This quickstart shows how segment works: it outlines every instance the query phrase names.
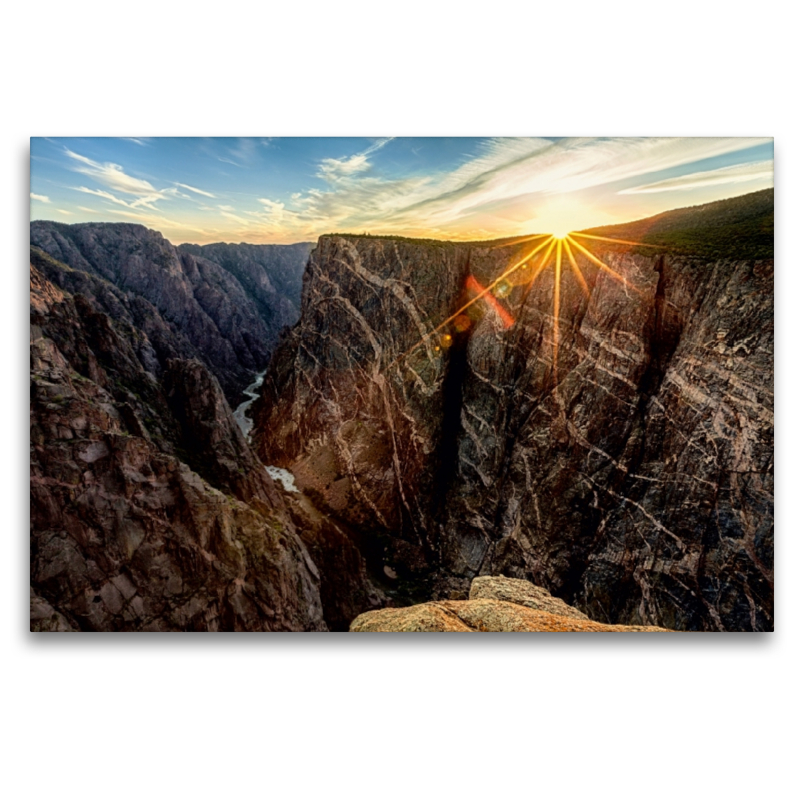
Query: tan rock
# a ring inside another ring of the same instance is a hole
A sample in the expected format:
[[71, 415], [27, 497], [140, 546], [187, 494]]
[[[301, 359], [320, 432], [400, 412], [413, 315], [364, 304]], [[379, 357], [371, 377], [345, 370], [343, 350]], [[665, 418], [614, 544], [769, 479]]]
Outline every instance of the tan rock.
[[525, 580], [510, 578], [502, 576], [481, 576], [474, 579], [470, 586], [469, 600], [488, 599], [506, 601], [535, 610], [572, 618], [586, 620], [590, 619], [584, 613], [569, 605], [559, 598], [553, 597], [548, 591]]
[[449, 601], [431, 602], [402, 609], [385, 609], [367, 612], [356, 618], [350, 626], [352, 632], [669, 632], [665, 629], [646, 626], [607, 625], [586, 619], [559, 615], [500, 600], [488, 599], [475, 599], [464, 601]]

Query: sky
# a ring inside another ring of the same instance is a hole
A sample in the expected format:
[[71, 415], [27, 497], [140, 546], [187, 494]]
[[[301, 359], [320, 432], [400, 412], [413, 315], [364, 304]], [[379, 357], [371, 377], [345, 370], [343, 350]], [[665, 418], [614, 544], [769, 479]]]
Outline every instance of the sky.
[[387, 234], [455, 240], [478, 240], [537, 233], [564, 233], [596, 226], [631, 221], [669, 210], [731, 197], [773, 186], [773, 140], [769, 138], [364, 138], [31, 138], [31, 220], [135, 222], [157, 230], [175, 244], [220, 242], [287, 243], [316, 240], [322, 234], [336, 232]]

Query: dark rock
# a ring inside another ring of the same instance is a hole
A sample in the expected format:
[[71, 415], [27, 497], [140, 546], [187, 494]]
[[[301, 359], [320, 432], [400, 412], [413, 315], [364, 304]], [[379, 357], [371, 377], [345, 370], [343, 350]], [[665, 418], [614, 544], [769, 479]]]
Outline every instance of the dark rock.
[[[169, 366], [174, 399], [195, 384], [207, 393], [201, 398], [186, 397], [186, 415], [176, 422], [158, 385], [141, 367], [129, 343], [131, 331], [112, 322], [85, 298], [73, 298], [51, 284], [31, 267], [31, 630], [325, 630], [319, 591], [319, 573], [268, 476], [239, 436], [219, 387], [202, 365], [182, 362]], [[182, 452], [187, 429], [198, 434], [194, 452], [223, 491], [211, 485], [175, 455]], [[147, 387], [148, 398], [135, 397], [128, 386]], [[157, 425], [141, 421], [139, 414], [158, 414]], [[217, 424], [219, 433], [208, 430], [208, 424]]]
[[98, 310], [140, 332], [137, 355], [144, 368], [158, 378], [170, 359], [200, 359], [215, 374], [230, 402], [238, 402], [241, 391], [251, 382], [252, 374], [265, 368], [281, 328], [295, 321], [299, 296], [298, 277], [306, 263], [308, 245], [270, 246], [239, 268], [236, 253], [225, 250], [227, 268], [192, 251], [191, 247], [176, 248], [155, 231], [133, 224], [91, 223], [72, 225], [37, 220], [30, 225], [32, 261], [47, 279], [71, 293], [85, 295]]
[[[532, 581], [593, 617], [614, 623], [653, 624], [688, 630], [771, 630], [773, 626], [773, 291], [772, 260], [713, 258], [687, 250], [649, 249], [581, 239], [624, 283], [577, 251], [577, 263], [587, 282], [585, 293], [565, 257], [560, 294], [558, 360], [554, 361], [554, 268], [545, 269], [534, 283], [515, 284], [493, 305], [483, 300], [470, 307], [465, 319], [437, 331], [469, 299], [471, 286], [487, 286], [531, 250], [532, 244], [461, 244], [372, 237], [324, 236], [311, 256], [304, 280], [301, 319], [276, 350], [254, 413], [253, 443], [264, 462], [290, 468], [324, 511], [350, 525], [360, 542], [372, 540], [390, 568], [431, 586], [433, 597], [447, 597], [477, 575], [505, 575]], [[682, 229], [659, 220], [660, 228], [679, 238]], [[726, 218], [721, 206], [699, 218]]]

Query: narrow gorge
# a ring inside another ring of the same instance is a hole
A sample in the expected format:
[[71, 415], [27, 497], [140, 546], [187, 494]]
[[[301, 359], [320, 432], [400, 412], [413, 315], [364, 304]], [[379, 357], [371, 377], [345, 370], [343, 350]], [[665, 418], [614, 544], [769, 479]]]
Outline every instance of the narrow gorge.
[[417, 604], [467, 602], [475, 580], [498, 576], [525, 581], [597, 624], [684, 630], [771, 630], [773, 626], [773, 325], [772, 190], [606, 229], [585, 230], [549, 260], [545, 239], [462, 243], [377, 236], [323, 235], [315, 245], [172, 245], [153, 230], [122, 224], [31, 223], [31, 626], [41, 630], [346, 630], [362, 613]]

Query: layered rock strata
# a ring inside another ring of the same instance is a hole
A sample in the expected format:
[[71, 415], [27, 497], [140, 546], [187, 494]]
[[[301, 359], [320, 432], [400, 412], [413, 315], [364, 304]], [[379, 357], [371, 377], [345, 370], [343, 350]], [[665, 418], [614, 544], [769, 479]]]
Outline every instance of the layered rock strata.
[[[31, 629], [41, 631], [90, 630], [327, 630], [326, 613], [334, 628], [347, 629], [341, 615], [352, 615], [381, 602], [371, 589], [358, 553], [346, 556], [343, 540], [319, 544], [320, 524], [311, 510], [291, 510], [239, 431], [217, 381], [198, 361], [170, 360], [162, 385], [141, 366], [135, 347], [149, 344], [137, 329], [113, 322], [84, 296], [72, 296], [54, 286], [31, 266]], [[335, 577], [325, 579], [326, 601], [322, 603], [320, 573], [298, 531], [300, 525], [321, 557], [334, 550], [346, 559]], [[345, 599], [330, 598], [332, 582]]]
[[[253, 374], [265, 368], [281, 329], [297, 320], [300, 278], [310, 246], [248, 246], [241, 254], [237, 246], [221, 245], [211, 249], [189, 246], [175, 247], [157, 232], [132, 224], [90, 223], [71, 225], [36, 220], [30, 227], [33, 263], [50, 282], [72, 294], [81, 294], [106, 315], [137, 330], [151, 347], [137, 352], [144, 368], [159, 379], [171, 359], [197, 359], [206, 365], [217, 378], [230, 402], [238, 404], [241, 391], [250, 383]], [[225, 266], [203, 255], [208, 252], [223, 260]]]
[[[558, 295], [558, 342], [555, 338], [556, 283], [553, 262], [531, 283], [539, 257], [525, 261], [535, 242], [499, 246], [367, 237], [323, 236], [311, 256], [304, 280], [301, 319], [277, 349], [254, 412], [256, 448], [263, 461], [292, 469], [299, 484], [320, 507], [358, 531], [367, 558], [440, 598], [465, 596], [473, 576], [502, 573], [536, 583], [599, 621], [695, 630], [771, 630], [773, 616], [773, 261], [710, 259], [582, 239], [603, 267], [574, 247], [575, 268], [563, 254]], [[463, 305], [521, 260], [516, 279], [458, 315]]]

